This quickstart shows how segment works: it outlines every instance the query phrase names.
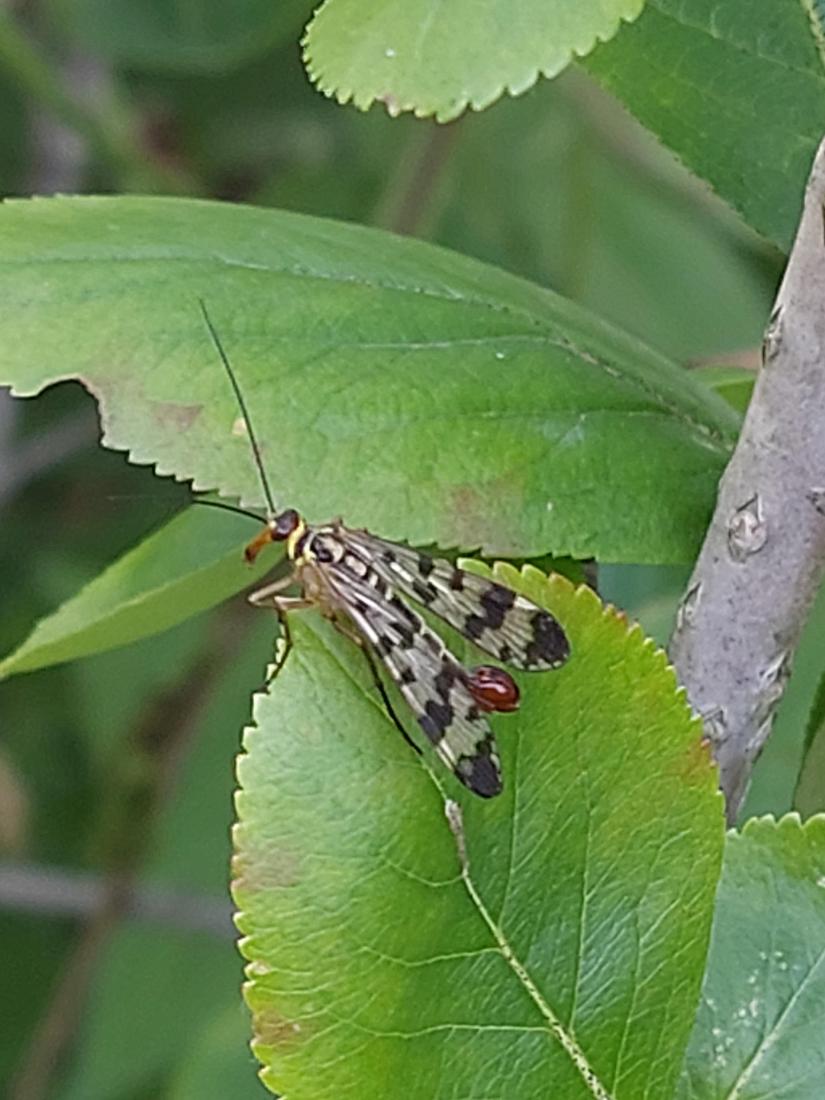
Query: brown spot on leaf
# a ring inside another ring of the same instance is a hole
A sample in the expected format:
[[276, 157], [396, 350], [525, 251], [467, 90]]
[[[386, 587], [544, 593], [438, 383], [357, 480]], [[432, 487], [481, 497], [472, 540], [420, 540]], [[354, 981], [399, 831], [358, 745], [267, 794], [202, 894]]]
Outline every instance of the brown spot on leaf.
[[269, 849], [265, 852], [255, 852], [246, 848], [234, 854], [232, 861], [232, 874], [233, 888], [240, 896], [270, 889], [296, 885], [300, 878], [298, 861], [293, 855], [281, 849]]
[[680, 765], [677, 770], [679, 775], [687, 782], [692, 782], [705, 779], [713, 767], [713, 760], [710, 740], [705, 736], [693, 739], [680, 759]]
[[164, 427], [170, 427], [181, 432], [187, 431], [201, 414], [203, 409], [203, 405], [187, 405], [164, 402], [152, 402], [152, 415], [157, 422]]
[[387, 91], [386, 93], [376, 96], [376, 102], [383, 103], [388, 113], [392, 117], [397, 117], [402, 112], [402, 108], [400, 102], [395, 94]]
[[513, 529], [521, 527], [520, 517], [523, 511], [523, 495], [521, 483], [512, 476], [506, 474], [479, 484], [457, 485], [451, 492], [448, 504], [449, 513], [445, 520], [456, 533], [456, 543], [463, 548], [470, 549], [484, 547], [504, 556], [517, 556], [519, 552], [519, 540], [513, 538]]
[[306, 1021], [293, 1020], [284, 1016], [274, 1008], [267, 1008], [254, 1011], [252, 1020], [254, 1040], [255, 1044], [272, 1047], [281, 1048], [288, 1045], [292, 1046], [304, 1040], [307, 1036], [307, 1026]]

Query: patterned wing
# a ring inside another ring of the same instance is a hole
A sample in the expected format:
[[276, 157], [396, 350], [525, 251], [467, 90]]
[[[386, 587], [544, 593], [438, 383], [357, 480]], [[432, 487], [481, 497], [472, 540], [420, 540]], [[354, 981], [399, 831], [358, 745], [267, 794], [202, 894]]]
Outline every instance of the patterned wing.
[[501, 792], [500, 763], [492, 730], [466, 686], [466, 671], [416, 612], [405, 604], [380, 577], [369, 569], [364, 575], [360, 567], [356, 576], [351, 570], [352, 558], [323, 566], [323, 573], [337, 604], [345, 611], [359, 632], [371, 645], [392, 676], [405, 700], [440, 758], [464, 785], [481, 797], [491, 797]]
[[567, 660], [570, 650], [567, 638], [561, 626], [552, 614], [505, 586], [457, 568], [447, 561], [377, 538], [366, 532], [347, 530], [347, 540], [358, 547], [382, 578], [442, 619], [484, 651], [503, 662], [519, 669], [541, 671], [559, 667]]

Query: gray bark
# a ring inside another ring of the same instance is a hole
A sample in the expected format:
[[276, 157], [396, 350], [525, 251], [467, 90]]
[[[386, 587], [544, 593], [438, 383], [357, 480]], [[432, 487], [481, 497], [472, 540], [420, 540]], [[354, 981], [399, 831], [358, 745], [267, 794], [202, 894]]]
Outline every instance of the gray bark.
[[825, 570], [825, 140], [816, 155], [808, 183], [800, 225], [763, 343], [762, 365], [737, 447], [720, 483], [715, 514], [680, 607], [669, 653], [694, 709], [701, 715], [719, 767], [729, 823], [734, 821], [747, 789], [753, 764], [767, 740], [801, 632]]

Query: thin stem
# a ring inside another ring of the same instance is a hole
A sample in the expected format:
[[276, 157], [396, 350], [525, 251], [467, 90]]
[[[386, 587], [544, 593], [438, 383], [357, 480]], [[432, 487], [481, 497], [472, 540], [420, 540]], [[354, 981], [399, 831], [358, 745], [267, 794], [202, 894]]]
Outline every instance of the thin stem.
[[387, 188], [372, 219], [373, 224], [406, 235], [420, 234], [432, 210], [463, 124], [457, 121], [448, 124], [420, 123], [421, 129], [414, 130], [405, 154], [398, 159], [398, 168]]
[[35, 1028], [30, 1045], [31, 1055], [26, 1058], [18, 1074], [10, 1083], [9, 1100], [44, 1100], [49, 1096], [51, 1079], [67, 1044], [77, 1025], [79, 1003], [85, 996], [92, 978], [97, 960], [120, 916], [118, 891], [113, 887], [108, 890], [103, 904], [86, 927], [72, 950], [52, 992], [47, 1009]]
[[[39, 917], [90, 919], [104, 908], [108, 886], [102, 875], [56, 867], [13, 863], [0, 863], [0, 911], [25, 913]], [[175, 928], [192, 933], [203, 933], [224, 939], [231, 938], [233, 934], [230, 903], [223, 898], [207, 896], [149, 885], [137, 884], [123, 891], [123, 915], [136, 920]]]
[[31, 481], [67, 460], [73, 455], [87, 447], [91, 449], [94, 445], [97, 431], [97, 421], [90, 409], [84, 408], [65, 416], [47, 429], [20, 443], [13, 458], [3, 461], [3, 447], [0, 439], [0, 508], [23, 490]]
[[53, 1079], [60, 1062], [73, 1041], [99, 960], [114, 930], [126, 914], [160, 809], [172, 799], [183, 753], [187, 751], [210, 696], [216, 670], [230, 660], [244, 636], [244, 630], [227, 630], [226, 614], [214, 617], [205, 650], [179, 682], [150, 702], [131, 731], [108, 782], [106, 803], [101, 814], [96, 850], [101, 851], [106, 872], [96, 908], [92, 910], [56, 980], [44, 1012], [25, 1051], [9, 1093], [11, 1100], [45, 1100], [53, 1094]]
[[587, 287], [589, 281], [596, 217], [593, 189], [593, 176], [590, 147], [583, 134], [579, 133], [573, 142], [565, 162], [565, 182], [567, 194], [567, 215], [561, 229], [559, 247], [560, 260], [559, 264], [562, 280], [561, 292], [573, 299], [581, 298]]

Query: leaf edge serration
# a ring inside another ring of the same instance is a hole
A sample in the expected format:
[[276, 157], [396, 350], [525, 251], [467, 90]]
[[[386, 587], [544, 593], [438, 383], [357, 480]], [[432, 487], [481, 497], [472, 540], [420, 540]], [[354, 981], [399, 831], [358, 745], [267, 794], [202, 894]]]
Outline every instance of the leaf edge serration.
[[610, 41], [620, 30], [622, 25], [633, 23], [643, 12], [646, 0], [632, 0], [627, 11], [619, 13], [608, 27], [594, 32], [587, 42], [573, 45], [559, 57], [528, 66], [519, 76], [514, 75], [494, 83], [484, 92], [463, 90], [447, 104], [417, 102], [410, 98], [399, 100], [389, 92], [383, 97], [371, 91], [361, 95], [355, 89], [328, 80], [322, 67], [317, 66], [312, 49], [312, 33], [318, 19], [337, 0], [325, 0], [313, 12], [300, 40], [301, 58], [310, 82], [321, 94], [343, 106], [351, 103], [359, 110], [365, 112], [378, 102], [382, 102], [388, 114], [393, 118], [408, 112], [418, 119], [434, 118], [437, 123], [444, 124], [455, 120], [469, 109], [478, 112], [486, 110], [506, 94], [514, 98], [524, 94], [534, 87], [540, 77], [551, 79], [561, 74], [574, 60], [588, 56], [599, 44]]

